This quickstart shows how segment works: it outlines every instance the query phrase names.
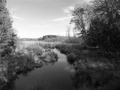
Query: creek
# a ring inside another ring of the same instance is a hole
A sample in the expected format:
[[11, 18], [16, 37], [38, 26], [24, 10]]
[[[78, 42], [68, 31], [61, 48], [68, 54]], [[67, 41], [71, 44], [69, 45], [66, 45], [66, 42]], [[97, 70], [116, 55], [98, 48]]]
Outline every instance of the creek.
[[[74, 63], [69, 62], [69, 60], [67, 60], [67, 56], [66, 55], [61, 53], [59, 50], [55, 49], [53, 50], [58, 56], [58, 60], [55, 62], [44, 63], [44, 64], [42, 67], [36, 68], [28, 72], [22, 73], [17, 75], [15, 79], [11, 80], [9, 84], [3, 89], [1, 90], [120, 90], [120, 80], [119, 71], [116, 75], [115, 71], [104, 69], [106, 70], [98, 69], [91, 69], [93, 68], [85, 69], [83, 68], [81, 62], [82, 60], [77, 61]], [[92, 58], [88, 58], [89, 60]]]
[[30, 72], [24, 75], [19, 75], [18, 80], [17, 78], [14, 82], [14, 89], [12, 90], [73, 90], [74, 87], [72, 83], [71, 77], [73, 74], [75, 70], [73, 68], [67, 61], [66, 55], [65, 55], [61, 53], [56, 49], [54, 49], [54, 52], [57, 53], [58, 57], [58, 61], [55, 63], [51, 63], [47, 64], [40, 68], [37, 68]]

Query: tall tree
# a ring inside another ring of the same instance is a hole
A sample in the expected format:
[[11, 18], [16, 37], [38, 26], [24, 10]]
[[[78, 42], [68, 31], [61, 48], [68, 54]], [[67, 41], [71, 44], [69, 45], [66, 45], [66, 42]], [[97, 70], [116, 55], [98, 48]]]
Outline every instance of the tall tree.
[[79, 31], [80, 37], [81, 35], [86, 43], [87, 44], [91, 46], [97, 46], [106, 50], [112, 50], [112, 51], [120, 49], [120, 17], [120, 0], [94, 0], [88, 5], [79, 5], [75, 6], [75, 10], [74, 8], [73, 13], [74, 18], [72, 18], [71, 23], [72, 21], [75, 25], [75, 29]]
[[91, 5], [86, 4], [80, 5], [78, 3], [78, 6], [77, 4], [72, 12], [73, 18], [71, 19], [71, 23], [74, 23], [75, 25], [74, 30], [79, 31], [78, 35], [83, 37], [84, 41], [86, 41], [86, 36], [88, 28], [90, 23], [90, 19], [92, 15], [92, 11], [91, 13], [92, 8]]
[[92, 19], [91, 20], [90, 28], [89, 33], [88, 35], [89, 39], [88, 41], [92, 43], [91, 44], [95, 45], [99, 45], [98, 46], [103, 48], [107, 50], [119, 49], [120, 43], [120, 1], [118, 0], [95, 0], [93, 1], [93, 5], [94, 9], [93, 7], [94, 18]]
[[6, 54], [10, 54], [13, 50], [15, 47], [15, 40], [16, 36], [13, 30], [12, 25], [12, 21], [10, 17], [9, 13], [6, 7], [6, 0], [0, 0], [0, 55], [3, 56]]

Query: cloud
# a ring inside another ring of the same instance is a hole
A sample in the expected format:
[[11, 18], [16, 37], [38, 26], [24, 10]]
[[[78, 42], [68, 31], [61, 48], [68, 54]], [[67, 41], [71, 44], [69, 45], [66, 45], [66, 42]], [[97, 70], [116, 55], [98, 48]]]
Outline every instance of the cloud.
[[70, 6], [65, 8], [64, 7], [63, 11], [66, 15], [66, 16], [58, 18], [52, 20], [53, 22], [66, 21], [71, 19], [72, 18], [72, 14], [71, 13], [73, 9], [74, 11], [74, 7], [72, 6]]
[[63, 12], [67, 14], [71, 14], [71, 10], [72, 12], [74, 10], [74, 6], [70, 6], [68, 7], [63, 9]]
[[92, 0], [78, 0], [76, 4], [81, 5], [86, 4], [90, 4], [91, 1], [94, 1]]
[[28, 1], [33, 2], [37, 2], [35, 1], [39, 2], [43, 1], [45, 0], [26, 0], [26, 1], [30, 2]]
[[77, 0], [76, 3], [74, 3], [74, 5], [70, 6], [67, 7], [63, 9], [63, 12], [69, 16], [73, 15], [72, 14], [72, 12], [75, 8], [75, 5], [80, 5], [82, 5], [86, 3], [91, 3], [89, 2], [94, 0]]
[[21, 20], [23, 21], [24, 19], [21, 17], [14, 15], [12, 15], [13, 20], [14, 19]]
[[73, 17], [72, 16], [68, 16], [66, 17], [61, 17], [53, 20], [51, 20], [55, 22], [62, 21], [69, 20]]
[[71, 21], [69, 20], [73, 17], [72, 14], [73, 9], [74, 11], [74, 6], [69, 6], [65, 8], [64, 7], [63, 11], [66, 15], [66, 16], [54, 19], [55, 20], [51, 20], [54, 22], [65, 21], [69, 21], [67, 20]]
[[16, 9], [14, 8], [13, 8], [9, 10], [11, 14], [15, 13]]
[[29, 26], [35, 28], [40, 28], [52, 26], [49, 24], [40, 25], [38, 24], [33, 24]]
[[13, 8], [9, 10], [10, 12], [10, 14], [13, 19], [14, 21], [14, 19], [17, 20], [22, 20], [23, 21], [25, 19], [19, 16], [15, 15], [15, 13], [17, 9], [15, 8]]

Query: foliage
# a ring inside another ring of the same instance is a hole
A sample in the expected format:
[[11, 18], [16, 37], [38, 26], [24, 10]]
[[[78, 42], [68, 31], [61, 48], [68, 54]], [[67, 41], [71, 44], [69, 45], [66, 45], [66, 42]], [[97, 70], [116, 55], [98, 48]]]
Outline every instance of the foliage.
[[114, 51], [118, 49], [119, 49], [120, 41], [119, 42], [120, 38], [120, 27], [119, 29], [120, 23], [119, 25], [120, 15], [119, 11], [120, 7], [118, 6], [120, 6], [120, 2], [117, 0], [95, 0], [93, 3], [94, 7], [93, 11], [94, 13], [94, 17], [95, 18], [91, 19], [90, 28], [88, 34], [88, 44], [91, 44], [93, 46], [98, 46], [105, 49], [105, 50]]
[[72, 12], [73, 17], [70, 22], [75, 24], [74, 30], [78, 32], [78, 36], [80, 37], [81, 35], [85, 41], [87, 39], [85, 37], [89, 26], [91, 15], [92, 17], [92, 6], [87, 4], [81, 5], [78, 4], [78, 6], [77, 4]]
[[77, 8], [74, 9], [73, 14], [74, 18], [72, 20], [73, 23], [75, 23], [75, 28], [81, 32], [82, 33], [80, 33], [84, 40], [87, 45], [94, 47], [98, 47], [105, 50], [110, 51], [115, 51], [120, 50], [119, 45], [120, 47], [120, 11], [120, 1], [118, 0], [93, 0], [91, 4], [87, 5], [83, 5], [87, 7], [83, 7], [78, 5]]
[[70, 38], [65, 40], [64, 42], [66, 43], [75, 44], [82, 44], [83, 43], [83, 39], [80, 37], [81, 38], [74, 37], [70, 37]]
[[10, 17], [9, 13], [6, 7], [6, 0], [2, 0], [0, 3], [0, 56], [4, 56], [6, 54], [10, 54], [15, 48], [16, 35], [14, 33], [12, 27], [12, 21]]
[[71, 53], [73, 50], [70, 45], [66, 44], [59, 44], [54, 47], [57, 48], [59, 50], [60, 50], [61, 53], [66, 54], [66, 55]]
[[64, 36], [60, 36], [52, 35], [47, 35], [43, 36], [44, 37], [37, 39], [40, 41], [53, 42], [63, 42], [69, 37]]
[[56, 38], [58, 36], [54, 35], [46, 35], [42, 37], [42, 41], [43, 40], [50, 38]]
[[[4, 57], [1, 58], [0, 63], [1, 69], [0, 67], [0, 90], [8, 90], [6, 85], [12, 82], [12, 80], [14, 81], [19, 75], [20, 74], [27, 74], [27, 73], [35, 68], [39, 68], [43, 66], [44, 65], [51, 64], [55, 64], [53, 63], [57, 62], [58, 58], [57, 54], [49, 48], [49, 51], [47, 46], [47, 48], [43, 46], [40, 45], [42, 44], [35, 44], [33, 45], [32, 45], [22, 48], [24, 50], [20, 50], [18, 51], [13, 55], [8, 55]], [[1, 88], [5, 87], [5, 89], [1, 89]]]

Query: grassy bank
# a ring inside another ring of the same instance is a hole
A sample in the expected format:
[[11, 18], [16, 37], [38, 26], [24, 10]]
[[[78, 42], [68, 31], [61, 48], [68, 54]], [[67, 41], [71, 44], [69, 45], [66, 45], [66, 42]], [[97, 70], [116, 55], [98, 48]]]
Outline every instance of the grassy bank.
[[75, 71], [74, 75], [72, 77], [73, 83], [76, 88], [78, 88], [78, 90], [117, 90], [119, 89], [120, 79], [120, 64], [118, 62], [120, 58], [118, 53], [118, 55], [116, 55], [112, 53], [108, 53], [95, 48], [90, 48], [85, 46], [79, 45], [72, 44], [74, 45], [66, 44], [58, 44], [60, 45], [56, 45], [57, 50], [58, 49], [63, 53], [67, 55], [67, 60], [73, 67]]
[[56, 62], [58, 58], [56, 53], [54, 53], [51, 47], [45, 46], [38, 43], [35, 43], [30, 45], [24, 46], [21, 47], [23, 48], [18, 48], [14, 54], [12, 55], [7, 56], [3, 58], [1, 58], [0, 63], [0, 87], [1, 85], [0, 89], [1, 89], [6, 85], [12, 81], [10, 80], [15, 80], [19, 74], [23, 74], [27, 73], [35, 68], [37, 68], [41, 67], [46, 64], [50, 63], [54, 63]]
[[66, 54], [68, 59], [69, 64], [70, 63], [74, 63], [77, 62], [81, 63], [81, 66], [88, 68], [86, 67], [98, 68], [96, 67], [100, 68], [98, 67], [102, 68], [116, 66], [114, 65], [118, 64], [120, 56], [119, 58], [119, 55], [115, 55], [115, 54], [103, 51], [96, 48], [90, 48], [86, 46], [82, 45], [78, 45], [74, 44], [70, 45], [71, 44], [58, 44], [60, 45], [56, 45], [56, 48], [60, 50], [60, 52]]

